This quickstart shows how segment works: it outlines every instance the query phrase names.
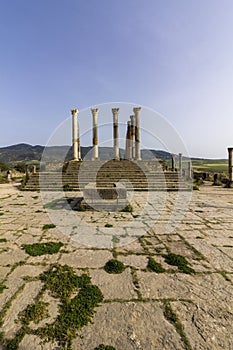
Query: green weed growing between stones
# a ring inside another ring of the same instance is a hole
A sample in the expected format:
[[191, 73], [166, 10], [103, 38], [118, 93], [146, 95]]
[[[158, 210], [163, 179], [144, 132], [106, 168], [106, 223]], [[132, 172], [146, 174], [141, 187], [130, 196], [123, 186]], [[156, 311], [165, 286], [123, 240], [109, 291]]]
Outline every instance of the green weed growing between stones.
[[195, 272], [196, 271], [187, 265], [189, 264], [185, 257], [181, 256], [182, 255], [177, 255], [173, 253], [168, 253], [170, 254], [164, 255], [165, 262], [173, 266], [177, 266], [181, 272], [188, 274], [194, 274]]
[[1, 293], [5, 290], [3, 289], [7, 289], [7, 288], [4, 284], [0, 283], [0, 293]]
[[105, 345], [101, 344], [94, 349], [95, 350], [116, 350], [116, 348], [109, 345]]
[[45, 243], [36, 243], [27, 245], [23, 245], [23, 248], [26, 252], [28, 254], [31, 256], [39, 256], [47, 254], [54, 254], [58, 253], [63, 244], [62, 242], [49, 242]]
[[189, 342], [184, 331], [183, 325], [182, 325], [177, 316], [172, 309], [171, 305], [166, 300], [164, 303], [164, 315], [167, 320], [172, 324], [173, 324], [180, 336], [185, 346], [185, 350], [192, 350]]
[[149, 271], [158, 272], [156, 273], [161, 273], [165, 272], [165, 270], [160, 263], [156, 262], [152, 257], [149, 257], [148, 260], [147, 268]]
[[59, 312], [54, 322], [43, 327], [32, 329], [29, 326], [30, 321], [38, 322], [47, 316], [47, 303], [37, 300], [36, 304], [32, 304], [19, 314], [19, 322], [21, 322], [22, 326], [15, 338], [9, 341], [5, 341], [6, 350], [14, 350], [18, 349], [20, 343], [26, 334], [33, 334], [38, 336], [46, 341], [50, 341], [58, 344], [60, 349], [72, 350], [72, 341], [77, 335], [77, 331], [89, 323], [94, 315], [95, 309], [103, 300], [103, 295], [100, 289], [91, 283], [91, 278], [85, 274], [78, 276], [75, 274], [73, 268], [66, 265], [53, 264], [49, 270], [39, 275], [39, 279], [43, 282], [43, 287], [40, 296], [42, 296], [44, 292], [48, 290], [53, 297], [60, 300], [59, 308]]
[[133, 211], [133, 207], [129, 204], [127, 205], [125, 205], [127, 206], [120, 211], [122, 212], [128, 212], [132, 213]]
[[54, 224], [45, 224], [42, 229], [45, 230], [52, 229], [50, 228], [54, 228], [57, 226]]
[[47, 308], [49, 304], [41, 301], [38, 302], [34, 304], [28, 305], [26, 309], [19, 314], [19, 318], [23, 324], [27, 325], [32, 321], [37, 324], [38, 323], [45, 318], [48, 317], [48, 313]]
[[113, 227], [113, 225], [108, 223], [107, 224], [106, 222], [105, 227], [109, 228]]
[[[50, 270], [40, 275], [41, 282], [44, 282], [44, 289], [50, 290], [52, 296], [61, 300], [59, 314], [53, 324], [49, 324], [44, 328], [38, 329], [37, 333], [41, 336], [53, 341], [55, 340], [66, 349], [71, 349], [72, 340], [76, 335], [76, 331], [89, 323], [94, 315], [94, 308], [99, 305], [99, 303], [103, 301], [103, 295], [100, 289], [96, 286], [91, 284], [91, 280], [90, 277], [84, 274], [80, 276], [75, 275], [73, 268], [66, 265], [63, 266], [59, 265], [53, 265]], [[72, 298], [72, 296], [77, 290], [78, 294]]]

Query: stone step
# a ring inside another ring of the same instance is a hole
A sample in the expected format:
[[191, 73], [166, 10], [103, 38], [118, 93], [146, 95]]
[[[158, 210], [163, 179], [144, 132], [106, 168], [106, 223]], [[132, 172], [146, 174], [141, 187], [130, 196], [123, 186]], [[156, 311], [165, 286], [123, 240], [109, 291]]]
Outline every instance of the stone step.
[[[59, 172], [45, 172], [33, 174], [28, 181], [25, 187], [25, 190], [37, 190], [40, 188], [44, 190], [59, 190], [65, 186], [69, 186], [75, 190], [83, 189], [89, 182], [97, 182], [97, 186], [100, 187], [110, 188], [114, 186], [114, 184], [120, 181], [128, 180], [133, 188], [136, 190], [187, 190], [189, 187], [182, 180], [177, 172], [166, 171], [165, 172], [150, 170], [148, 164], [152, 168], [156, 166], [156, 162], [140, 161], [136, 163], [124, 160], [125, 161], [90, 161], [80, 162], [72, 161], [65, 165], [63, 173]], [[81, 168], [81, 174], [79, 172]]]

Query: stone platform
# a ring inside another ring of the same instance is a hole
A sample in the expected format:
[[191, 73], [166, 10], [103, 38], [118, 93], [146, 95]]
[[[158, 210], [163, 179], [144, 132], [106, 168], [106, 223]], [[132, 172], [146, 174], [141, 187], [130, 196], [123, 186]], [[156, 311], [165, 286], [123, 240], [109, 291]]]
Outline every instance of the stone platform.
[[[32, 174], [24, 189], [25, 190], [39, 190], [39, 189], [51, 191], [60, 190], [63, 188], [66, 190], [71, 189], [75, 191], [81, 191], [90, 183], [96, 183], [96, 186], [100, 188], [112, 188], [115, 183], [122, 182], [126, 183], [127, 188], [136, 191], [190, 191], [190, 184], [184, 177], [180, 176], [178, 172], [167, 171], [163, 172], [157, 160], [149, 161], [130, 161], [126, 160], [116, 161], [112, 160], [108, 161], [97, 160], [93, 161], [86, 160], [82, 162], [78, 161], [70, 161], [64, 165], [63, 172], [61, 167], [60, 171], [50, 171], [49, 167], [45, 172]], [[54, 166], [56, 169], [56, 164]]]
[[[95, 310], [93, 322], [78, 330], [77, 336], [73, 341], [73, 350], [93, 350], [100, 344], [112, 345], [117, 350], [200, 350], [233, 350], [232, 326], [233, 322], [233, 190], [210, 186], [206, 184], [192, 194], [192, 199], [183, 218], [169, 234], [166, 229], [168, 219], [171, 214], [176, 193], [167, 193], [165, 206], [161, 209], [159, 222], [151, 226], [151, 220], [155, 220], [155, 212], [159, 209], [153, 205], [156, 201], [150, 201], [151, 210], [145, 215], [150, 215], [149, 222], [145, 216], [137, 217], [137, 209], [145, 200], [146, 193], [141, 193], [135, 200], [135, 211], [131, 213], [74, 212], [80, 219], [77, 229], [84, 236], [88, 230], [95, 229], [100, 241], [108, 235], [115, 236], [120, 228], [132, 239], [129, 244], [121, 245], [115, 240], [114, 247], [106, 248], [86, 246], [61, 233], [57, 227], [44, 230], [43, 225], [52, 223], [38, 193], [34, 192], [20, 192], [14, 183], [0, 186], [0, 273], [1, 285], [7, 287], [0, 290], [1, 329], [4, 333], [3, 339], [13, 339], [21, 328], [20, 313], [30, 304], [35, 302], [44, 284], [38, 279], [39, 275], [50, 268], [51, 264], [56, 263], [73, 267], [77, 275], [84, 273], [89, 275], [93, 284], [98, 285], [104, 296], [104, 300]], [[19, 350], [53, 350], [61, 348], [50, 341], [42, 344], [39, 336], [29, 333], [39, 325], [29, 323], [29, 329], [19, 344]], [[23, 245], [49, 241], [62, 242], [65, 246], [57, 253], [52, 255], [30, 256], [23, 250]], [[181, 255], [187, 259], [195, 274], [186, 274], [177, 268], [166, 263], [164, 257], [169, 252]], [[57, 315], [59, 301], [46, 293], [43, 298], [49, 305], [49, 314], [43, 322], [51, 323]], [[104, 264], [113, 257], [125, 264], [125, 270], [118, 274], [109, 274], [104, 269]], [[149, 256], [162, 265], [164, 272], [160, 273], [149, 271], [147, 265]], [[77, 198], [77, 192], [68, 192], [66, 197]], [[57, 206], [62, 205], [62, 198]]]

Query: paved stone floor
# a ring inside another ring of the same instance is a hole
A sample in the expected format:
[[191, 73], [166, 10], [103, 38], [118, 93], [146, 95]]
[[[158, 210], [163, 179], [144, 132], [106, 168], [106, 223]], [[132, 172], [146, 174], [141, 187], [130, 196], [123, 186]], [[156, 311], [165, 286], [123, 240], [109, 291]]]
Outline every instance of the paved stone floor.
[[[44, 208], [45, 199], [41, 200], [40, 193], [34, 192], [20, 192], [16, 184], [0, 185], [0, 285], [7, 287], [0, 289], [0, 317], [2, 324], [3, 339], [13, 339], [22, 326], [19, 320], [20, 312], [35, 301], [43, 286], [38, 276], [45, 271], [54, 263], [71, 266], [78, 275], [84, 272], [90, 276], [92, 283], [100, 288], [104, 296], [103, 302], [96, 308], [92, 322], [78, 330], [77, 336], [73, 341], [73, 349], [93, 350], [100, 344], [110, 345], [119, 350], [189, 349], [196, 350], [233, 349], [233, 190], [216, 187], [205, 184], [200, 191], [194, 191], [190, 202], [185, 207], [174, 210], [175, 193], [171, 193], [162, 198], [155, 191], [149, 200], [145, 199], [146, 193], [137, 194], [134, 199], [134, 213], [75, 212], [75, 218], [66, 218], [66, 212], [61, 198], [57, 197], [56, 208]], [[64, 246], [56, 255], [29, 256], [22, 245], [48, 241], [63, 242]], [[43, 344], [38, 336], [28, 332], [19, 343], [19, 350], [60, 349], [59, 345], [49, 342]], [[164, 255], [170, 252], [184, 256], [196, 273], [187, 274], [165, 262]], [[124, 263], [126, 268], [121, 274], [108, 274], [103, 268], [106, 262], [114, 257]], [[49, 304], [49, 315], [41, 322], [50, 323], [55, 318], [59, 308], [58, 301], [49, 295], [42, 295]], [[165, 271], [161, 273], [152, 272], [147, 269], [148, 257], [152, 257], [164, 267]], [[43, 226], [49, 223], [56, 221], [56, 227], [44, 231]], [[142, 213], [139, 206], [146, 202], [149, 206]], [[70, 219], [73, 231], [65, 231]], [[32, 329], [37, 326], [31, 322], [28, 327]], [[65, 196], [76, 197], [76, 193], [70, 193]], [[163, 202], [161, 206], [156, 205]]]

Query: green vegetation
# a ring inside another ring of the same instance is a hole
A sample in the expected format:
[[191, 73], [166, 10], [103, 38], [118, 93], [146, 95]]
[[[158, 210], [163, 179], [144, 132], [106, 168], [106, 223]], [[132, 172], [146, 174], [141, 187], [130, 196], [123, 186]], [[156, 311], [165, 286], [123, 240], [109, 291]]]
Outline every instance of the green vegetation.
[[169, 264], [170, 265], [177, 266], [181, 272], [188, 274], [194, 274], [195, 272], [195, 270], [189, 267], [188, 264], [189, 264], [185, 257], [181, 256], [182, 255], [177, 255], [173, 253], [168, 253], [170, 254], [164, 255], [165, 262]]
[[149, 271], [158, 272], [156, 273], [161, 273], [165, 272], [165, 270], [160, 263], [156, 262], [152, 257], [149, 257], [148, 260], [147, 268]]
[[113, 225], [108, 223], [107, 224], [106, 222], [105, 227], [109, 228], [114, 226]]
[[42, 229], [45, 230], [52, 229], [50, 228], [54, 228], [57, 226], [54, 224], [45, 224]]
[[1, 293], [5, 290], [3, 289], [7, 289], [7, 288], [4, 284], [0, 283], [0, 293]]
[[72, 186], [68, 185], [70, 184], [67, 184], [63, 185], [63, 191], [72, 191], [73, 190]]
[[[60, 308], [60, 312], [53, 324], [47, 326], [38, 330], [39, 334], [50, 340], [56, 340], [66, 349], [71, 349], [72, 340], [76, 335], [76, 331], [89, 323], [94, 314], [94, 308], [99, 305], [99, 303], [103, 301], [103, 297], [102, 293], [98, 287], [91, 284], [91, 280], [90, 277], [84, 274], [80, 276], [75, 275], [73, 269], [67, 265], [63, 266], [57, 265], [53, 265], [50, 270], [40, 275], [40, 279], [44, 282], [44, 288], [50, 290], [52, 296], [61, 300]], [[78, 290], [78, 294], [71, 299], [72, 294]]]
[[99, 346], [94, 349], [95, 350], [116, 350], [115, 347], [114, 347], [107, 345], [100, 344]]
[[89, 276], [84, 274], [80, 276], [75, 275], [73, 268], [66, 265], [62, 266], [57, 264], [53, 264], [50, 269], [39, 276], [44, 285], [38, 299], [39, 299], [47, 289], [54, 298], [60, 299], [59, 309], [59, 313], [53, 323], [36, 329], [29, 328], [29, 323], [33, 320], [36, 324], [48, 316], [47, 303], [37, 300], [35, 304], [30, 305], [23, 311], [19, 315], [19, 321], [22, 326], [13, 340], [5, 340], [6, 350], [17, 350], [25, 334], [33, 334], [39, 336], [47, 341], [57, 342], [60, 349], [72, 350], [72, 341], [77, 335], [77, 330], [88, 324], [94, 315], [95, 309], [103, 300], [103, 295], [100, 289], [96, 286], [91, 284], [91, 280]]
[[4, 243], [8, 241], [7, 240], [6, 238], [0, 238], [0, 243]]
[[29, 245], [23, 245], [23, 249], [27, 252], [26, 253], [32, 256], [39, 256], [47, 254], [53, 254], [58, 253], [58, 252], [63, 245], [63, 243], [61, 242], [49, 242], [45, 243], [37, 243]]
[[48, 317], [48, 312], [47, 308], [49, 304], [41, 301], [38, 301], [40, 302], [34, 304], [28, 305], [26, 309], [19, 314], [19, 319], [21, 320], [22, 324], [28, 325], [31, 321], [33, 321], [37, 324], [42, 320], [47, 317]]
[[26, 176], [23, 176], [21, 182], [20, 190], [21, 188], [22, 190], [25, 186], [27, 182], [27, 180]]
[[192, 160], [192, 166], [195, 172], [196, 171], [213, 173], [227, 173], [228, 171], [228, 161], [225, 159], [194, 159], [196, 160]]
[[21, 341], [22, 341], [24, 336], [25, 336], [25, 327], [22, 327], [17, 333], [15, 338], [14, 338], [7, 343], [6, 348], [8, 350], [17, 350]]
[[112, 259], [110, 260], [105, 264], [104, 269], [107, 273], [113, 274], [117, 274], [122, 273], [125, 269], [125, 268], [124, 264], [116, 259]]
[[127, 206], [120, 211], [122, 212], [128, 212], [132, 213], [133, 211], [133, 207], [129, 204], [127, 205], [125, 205]]
[[10, 167], [6, 164], [0, 161], [0, 170], [3, 171], [7, 171], [9, 168]]
[[180, 334], [180, 336], [185, 346], [185, 350], [191, 350], [191, 347], [189, 342], [186, 336], [184, 331], [183, 326], [180, 322], [177, 316], [172, 309], [170, 304], [168, 302], [164, 302], [164, 315], [167, 320], [171, 323], [172, 323], [174, 327], [175, 327], [178, 334]]
[[0, 212], [0, 216], [3, 216], [5, 214], [2, 212]]

